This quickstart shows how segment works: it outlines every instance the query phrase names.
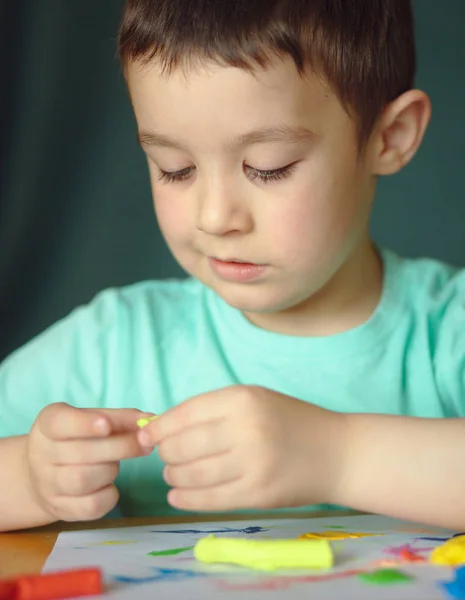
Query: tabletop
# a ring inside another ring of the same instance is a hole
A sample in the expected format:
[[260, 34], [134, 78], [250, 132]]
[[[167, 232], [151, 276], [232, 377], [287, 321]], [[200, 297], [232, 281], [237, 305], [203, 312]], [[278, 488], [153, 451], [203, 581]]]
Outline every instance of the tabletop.
[[[23, 574], [38, 574], [52, 549], [60, 532], [64, 531], [136, 526], [196, 522], [244, 520], [249, 519], [248, 515], [215, 514], [203, 515], [188, 515], [165, 517], [106, 519], [93, 522], [69, 523], [60, 522], [44, 527], [16, 532], [0, 533], [0, 578], [5, 578]], [[272, 513], [254, 514], [253, 519], [284, 518], [310, 518], [336, 516], [344, 516], [358, 514], [353, 511], [339, 511], [321, 511], [305, 513]]]

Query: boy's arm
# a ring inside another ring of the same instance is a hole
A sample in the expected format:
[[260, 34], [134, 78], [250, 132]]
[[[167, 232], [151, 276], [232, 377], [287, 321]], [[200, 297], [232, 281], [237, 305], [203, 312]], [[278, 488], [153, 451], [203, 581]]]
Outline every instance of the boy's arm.
[[53, 522], [53, 518], [38, 504], [31, 487], [27, 464], [26, 453], [27, 435], [0, 439], [0, 532], [44, 525]]
[[[0, 365], [0, 531], [39, 526], [54, 521], [34, 500], [34, 492], [29, 487], [29, 476], [25, 459], [27, 436], [23, 435], [30, 431], [35, 419], [48, 404], [66, 402], [76, 407], [106, 408], [107, 400], [105, 395], [109, 364], [114, 374], [120, 372], [113, 362], [116, 356], [115, 341], [125, 347], [125, 342], [121, 339], [117, 324], [126, 325], [125, 312], [120, 310], [120, 296], [117, 290], [110, 290], [96, 297], [89, 305], [80, 307], [6, 358]], [[124, 383], [112, 379], [114, 389], [125, 389]], [[106, 356], [112, 356], [112, 361], [107, 360]]]
[[433, 419], [363, 414], [343, 415], [346, 421], [344, 442], [339, 445], [340, 459], [340, 475], [334, 499], [335, 503], [353, 507], [359, 510], [386, 514], [403, 519], [432, 524], [457, 530], [465, 530], [465, 419]]

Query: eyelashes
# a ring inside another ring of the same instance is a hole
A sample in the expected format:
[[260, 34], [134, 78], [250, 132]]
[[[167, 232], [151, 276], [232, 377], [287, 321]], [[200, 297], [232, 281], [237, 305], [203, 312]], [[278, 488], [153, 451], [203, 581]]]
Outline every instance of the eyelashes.
[[178, 171], [170, 172], [159, 169], [159, 179], [167, 183], [176, 183], [181, 182], [187, 180], [190, 176], [194, 169], [193, 167], [187, 167], [189, 168], [182, 169]]
[[292, 174], [296, 168], [297, 163], [295, 162], [288, 165], [278, 169], [268, 170], [258, 170], [248, 166], [245, 166], [245, 170], [248, 176], [251, 181], [259, 181], [263, 183], [267, 183], [271, 182], [278, 181], [288, 178]]
[[[244, 170], [251, 181], [258, 181], [262, 183], [267, 183], [279, 181], [287, 178], [293, 173], [297, 166], [298, 162], [295, 162], [280, 168], [271, 170], [259, 170], [244, 164]], [[171, 172], [163, 170], [159, 168], [159, 180], [160, 180], [166, 183], [179, 183], [188, 180], [195, 170], [195, 167], [188, 167], [180, 170]]]

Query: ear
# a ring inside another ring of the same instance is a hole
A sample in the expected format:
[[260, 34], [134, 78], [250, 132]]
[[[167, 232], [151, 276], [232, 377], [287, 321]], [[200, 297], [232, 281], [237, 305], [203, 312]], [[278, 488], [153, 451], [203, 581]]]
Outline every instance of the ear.
[[431, 103], [428, 96], [420, 90], [409, 90], [387, 105], [378, 121], [375, 133], [375, 143], [376, 153], [374, 158], [373, 173], [377, 175], [388, 175], [398, 172], [413, 158], [422, 141], [431, 117]]

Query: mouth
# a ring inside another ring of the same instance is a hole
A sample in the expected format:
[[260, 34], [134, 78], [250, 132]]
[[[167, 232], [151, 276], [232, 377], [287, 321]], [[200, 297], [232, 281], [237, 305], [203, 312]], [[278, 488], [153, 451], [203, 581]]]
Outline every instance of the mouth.
[[216, 276], [223, 280], [244, 283], [255, 281], [261, 278], [265, 273], [268, 267], [264, 264], [259, 264], [246, 261], [236, 258], [228, 258], [222, 259], [214, 257], [210, 257], [209, 259], [210, 268]]
[[226, 258], [210, 257], [215, 261], [227, 264], [249, 265], [252, 266], [265, 266], [263, 265], [258, 263], [254, 263], [249, 261], [243, 260], [236, 258]]

